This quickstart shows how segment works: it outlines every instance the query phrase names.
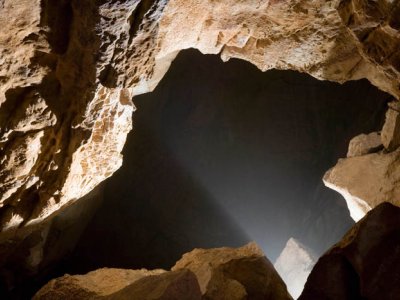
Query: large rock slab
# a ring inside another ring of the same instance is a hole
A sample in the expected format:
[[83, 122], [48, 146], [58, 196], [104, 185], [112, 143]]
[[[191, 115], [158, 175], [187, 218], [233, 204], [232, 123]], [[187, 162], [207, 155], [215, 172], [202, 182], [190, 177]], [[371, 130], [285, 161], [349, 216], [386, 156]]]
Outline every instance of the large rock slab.
[[196, 249], [184, 255], [175, 265], [172, 270], [179, 270], [188, 269], [194, 273], [198, 279], [202, 294], [204, 299], [228, 299], [232, 300], [257, 299], [269, 299], [273, 300], [288, 299], [292, 299], [288, 293], [285, 284], [275, 270], [273, 266], [265, 256], [260, 248], [254, 242], [239, 248]]
[[357, 222], [370, 210], [385, 201], [390, 202], [396, 205], [400, 205], [400, 188], [398, 184], [400, 177], [400, 166], [398, 162], [400, 158], [400, 150], [389, 153], [381, 152], [357, 157], [353, 157], [339, 160], [336, 166], [327, 172], [323, 179], [326, 185], [342, 194], [346, 200], [351, 216]]
[[386, 114], [386, 120], [382, 130], [382, 140], [384, 147], [390, 151], [394, 150], [400, 146], [400, 103], [397, 101], [389, 104], [389, 108]]
[[109, 269], [105, 268], [94, 271], [84, 275], [76, 275], [72, 276], [68, 275], [52, 280], [41, 289], [34, 297], [35, 300], [46, 299], [109, 299], [121, 300], [124, 299], [147, 300], [167, 299], [200, 300], [201, 296], [200, 290], [195, 276], [188, 270], [169, 272], [162, 270], [137, 270]]
[[382, 140], [381, 135], [377, 132], [372, 132], [374, 133], [366, 134], [362, 134], [355, 137], [350, 141], [348, 149], [347, 157], [352, 157], [365, 155], [367, 154], [376, 152], [382, 148], [383, 148]]
[[334, 246], [320, 258], [310, 275], [299, 300], [344, 300], [349, 299], [353, 300], [360, 299], [381, 300], [398, 299], [400, 292], [400, 240], [399, 236], [400, 228], [400, 208], [388, 203], [382, 203], [371, 211], [347, 233], [339, 243]]
[[227, 299], [232, 300], [258, 299], [269, 300], [288, 300], [292, 299], [286, 290], [286, 286], [260, 248], [254, 242], [239, 248], [196, 249], [186, 254], [176, 264], [171, 271], [157, 270], [150, 271], [146, 270], [100, 269], [84, 275], [68, 275], [52, 280], [39, 290], [33, 299], [37, 300], [54, 299], [108, 299], [119, 300], [123, 299], [152, 300], [162, 299], [167, 300]]
[[304, 286], [311, 271], [317, 261], [316, 255], [309, 249], [300, 242], [293, 238], [290, 238], [285, 247], [273, 266], [285, 282], [291, 295], [294, 299], [298, 298], [303, 290]]

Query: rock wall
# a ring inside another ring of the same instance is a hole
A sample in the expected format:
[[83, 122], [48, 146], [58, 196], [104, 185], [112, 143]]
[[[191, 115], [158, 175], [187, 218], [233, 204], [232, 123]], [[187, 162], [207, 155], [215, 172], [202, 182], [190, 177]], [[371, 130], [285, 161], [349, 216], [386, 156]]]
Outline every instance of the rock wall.
[[155, 270], [149, 271], [144, 269], [140, 270], [106, 269], [100, 269], [84, 275], [66, 276], [52, 280], [41, 289], [33, 298], [34, 300], [47, 299], [86, 299], [145, 300], [166, 300], [171, 299], [194, 300], [198, 300], [202, 299], [198, 282], [194, 274], [187, 270], [182, 270], [174, 272], [167, 272], [163, 270]]
[[195, 47], [206, 53], [220, 53], [224, 60], [234, 57], [248, 60], [264, 71], [271, 68], [290, 69], [308, 73], [318, 78], [340, 82], [365, 78], [381, 89], [399, 99], [399, 1], [370, 1], [364, 0], [344, 1], [263, 1], [246, 0], [242, 1], [152, 0], [101, 1], [87, 0], [0, 0], [0, 7], [0, 163], [0, 214], [1, 240], [23, 241], [40, 225], [65, 207], [82, 197], [119, 168], [122, 162], [121, 151], [131, 127], [131, 115], [134, 109], [131, 100], [133, 95], [152, 90], [167, 70], [171, 61], [181, 49]]
[[[355, 79], [366, 78], [383, 90], [399, 98], [398, 33], [398, 1], [377, 1], [374, 5], [361, 1], [322, 1], [268, 1], [260, 3], [249, 0], [238, 3], [232, 0], [214, 2], [204, 1], [91, 1], [17, 1], [5, 0], [0, 7], [1, 11], [0, 25], [4, 29], [0, 35], [1, 55], [1, 87], [0, 94], [2, 170], [1, 175], [1, 224], [4, 231], [43, 220], [70, 202], [80, 198], [113, 173], [122, 164], [120, 153], [130, 128], [130, 116], [134, 108], [130, 101], [133, 94], [152, 89], [176, 53], [185, 48], [194, 47], [205, 53], [220, 53], [224, 60], [234, 57], [248, 60], [264, 71], [273, 68], [300, 70], [318, 78], [342, 82]], [[355, 19], [352, 9], [356, 4], [362, 8]], [[363, 39], [365, 32], [369, 34], [367, 39]]]
[[400, 178], [399, 167], [399, 156], [400, 158], [399, 146], [400, 118], [399, 104], [397, 101], [389, 104], [389, 108], [386, 114], [386, 120], [381, 132], [357, 136], [350, 142], [348, 154], [346, 159], [339, 160], [338, 164], [324, 175], [324, 181], [327, 186], [341, 193], [346, 199], [351, 215], [355, 221], [360, 220], [369, 211], [381, 203], [386, 201], [396, 205], [400, 205], [400, 192], [398, 184]]

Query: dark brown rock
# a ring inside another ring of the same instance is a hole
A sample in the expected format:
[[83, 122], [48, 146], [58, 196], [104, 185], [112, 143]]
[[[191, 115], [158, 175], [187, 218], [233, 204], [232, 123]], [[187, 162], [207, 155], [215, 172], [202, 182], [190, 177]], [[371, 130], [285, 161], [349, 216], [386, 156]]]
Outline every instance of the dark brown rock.
[[311, 273], [299, 300], [340, 300], [347, 299], [392, 300], [399, 299], [400, 291], [400, 208], [388, 203], [383, 203], [371, 211], [346, 234], [341, 241], [329, 250], [318, 262]]

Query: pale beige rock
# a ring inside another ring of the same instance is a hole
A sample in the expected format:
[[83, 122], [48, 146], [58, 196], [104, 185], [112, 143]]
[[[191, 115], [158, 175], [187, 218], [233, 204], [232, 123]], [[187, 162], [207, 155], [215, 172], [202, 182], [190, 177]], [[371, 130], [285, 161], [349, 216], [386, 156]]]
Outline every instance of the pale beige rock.
[[292, 299], [288, 293], [285, 284], [276, 272], [273, 266], [265, 256], [260, 248], [254, 242], [240, 248], [196, 249], [184, 255], [175, 265], [172, 270], [177, 270], [188, 269], [194, 273], [198, 279], [201, 291], [204, 299], [228, 299], [232, 300], [247, 299], [269, 299], [273, 300], [286, 299]]
[[118, 292], [106, 298], [112, 300], [201, 300], [202, 298], [200, 289], [195, 275], [190, 270], [181, 270], [175, 271], [167, 272], [157, 276], [147, 276], [130, 285]]
[[394, 150], [400, 146], [400, 105], [397, 101], [389, 104], [389, 108], [386, 114], [386, 118], [385, 123], [382, 130], [382, 140], [384, 147], [390, 151]]
[[86, 299], [94, 297], [108, 296], [117, 292], [129, 285], [147, 276], [161, 275], [167, 271], [161, 270], [148, 271], [144, 269], [140, 270], [114, 269], [102, 268], [84, 275], [65, 275], [62, 277], [52, 280], [47, 284], [35, 295], [34, 299], [56, 299], [56, 297], [61, 297], [64, 299], [78, 299], [73, 297], [83, 297], [79, 299]]
[[354, 157], [340, 160], [337, 165], [326, 173], [323, 179], [326, 185], [342, 194], [345, 198], [351, 214], [352, 218], [356, 221], [360, 220], [370, 210], [379, 204], [386, 201], [396, 205], [400, 205], [400, 188], [398, 184], [400, 177], [400, 151], [397, 150], [390, 153], [382, 153], [384, 152], [370, 154], [358, 157]]
[[[158, 60], [181, 49], [196, 48], [205, 53], [215, 54], [220, 53], [223, 59], [238, 58], [246, 60], [254, 64], [263, 71], [274, 68], [296, 70], [310, 74], [316, 78], [342, 82], [366, 77], [374, 84], [398, 98], [400, 94], [398, 87], [400, 75], [397, 69], [397, 54], [395, 45], [399, 41], [398, 30], [393, 28], [389, 36], [379, 36], [378, 45], [361, 40], [354, 33], [357, 28], [365, 25], [364, 21], [374, 18], [383, 24], [387, 21], [397, 17], [390, 8], [395, 7], [397, 2], [389, 4], [383, 0], [376, 2], [386, 5], [386, 10], [381, 10], [378, 19], [373, 12], [364, 9], [363, 5], [368, 6], [367, 1], [357, 1], [362, 8], [358, 11], [363, 21], [359, 24], [349, 24], [347, 18], [352, 12], [347, 9], [347, 3], [352, 1], [259, 1], [247, 0], [238, 2], [233, 0], [214, 1], [180, 0], [170, 0], [160, 22], [160, 50], [157, 56]], [[383, 42], [387, 37], [392, 46], [385, 50], [385, 57], [393, 56], [393, 60], [385, 60], [384, 67], [370, 57], [379, 46], [383, 47]]]
[[[400, 145], [400, 118], [399, 111], [400, 103], [396, 101], [389, 104], [389, 108], [386, 114], [386, 119], [380, 137], [378, 133], [372, 133], [368, 135], [361, 135], [352, 139], [350, 143], [347, 158], [339, 160], [336, 166], [327, 172], [323, 179], [326, 186], [339, 192], [346, 200], [352, 218], [357, 221], [364, 217], [367, 212], [378, 205], [383, 202], [389, 202], [396, 205], [400, 205], [400, 190], [397, 183], [400, 179], [400, 170], [398, 166], [400, 154], [398, 148]], [[385, 150], [379, 151], [384, 146]]]
[[374, 152], [377, 152], [382, 146], [382, 142], [380, 134], [376, 132], [372, 132], [374, 133], [366, 134], [362, 134], [355, 137], [350, 141], [348, 150], [347, 155], [347, 157], [351, 157], [360, 156]]
[[290, 238], [285, 247], [274, 264], [274, 267], [286, 284], [289, 292], [294, 299], [298, 298], [303, 290], [304, 286], [311, 271], [317, 261], [317, 258], [315, 254], [301, 243], [294, 238]]

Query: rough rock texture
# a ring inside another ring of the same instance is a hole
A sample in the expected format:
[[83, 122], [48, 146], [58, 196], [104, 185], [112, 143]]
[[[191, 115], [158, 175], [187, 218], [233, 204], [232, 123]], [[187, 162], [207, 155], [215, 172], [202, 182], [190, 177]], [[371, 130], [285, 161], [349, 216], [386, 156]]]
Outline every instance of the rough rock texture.
[[[238, 2], [233, 0], [215, 1], [199, 1], [173, 0], [168, 3], [160, 24], [160, 56], [185, 48], [194, 47], [205, 53], [220, 53], [224, 60], [235, 57], [250, 61], [262, 70], [274, 68], [283, 69], [293, 69], [308, 73], [318, 78], [342, 82], [355, 79], [366, 78], [382, 89], [398, 97], [400, 93], [398, 84], [400, 76], [398, 60], [399, 56], [398, 50], [399, 44], [398, 26], [399, 20], [398, 1], [376, 1], [372, 3], [366, 0], [344, 1], [254, 1], [250, 0]], [[358, 31], [364, 29], [364, 36], [358, 35]], [[365, 39], [367, 32], [369, 36]]]
[[[103, 201], [103, 187], [101, 185], [82, 198], [76, 205], [72, 205], [61, 212], [50, 221], [43, 224], [39, 227], [35, 228], [21, 244], [18, 240], [11, 240], [0, 246], [0, 265], [2, 266], [0, 270], [1, 277], [0, 282], [0, 298], [11, 299], [27, 299], [31, 297], [35, 291], [51, 278], [57, 277], [62, 275], [67, 272], [53, 274], [55, 266], [72, 252], [76, 245], [79, 238], [96, 210]], [[16, 287], [16, 291], [11, 291]]]
[[362, 134], [355, 137], [350, 141], [348, 149], [347, 157], [352, 157], [365, 155], [366, 154], [375, 152], [380, 149], [383, 148], [381, 136], [379, 133], [375, 132], [368, 134]]
[[350, 142], [348, 154], [348, 158], [344, 159], [340, 159], [336, 166], [329, 170], [325, 175], [323, 179], [326, 185], [342, 194], [346, 200], [352, 218], [357, 221], [364, 217], [367, 212], [381, 203], [386, 201], [400, 206], [400, 190], [398, 184], [400, 177], [399, 158], [400, 160], [400, 133], [399, 112], [397, 111], [398, 103], [389, 103], [389, 108], [386, 114], [386, 118], [379, 141], [379, 135], [375, 133], [367, 135], [362, 135], [355, 138]]
[[304, 286], [311, 271], [317, 261], [317, 257], [312, 252], [312, 251], [293, 238], [290, 238], [285, 247], [275, 263], [274, 267], [286, 284], [289, 292], [294, 299], [298, 298], [303, 290]]
[[287, 291], [285, 284], [276, 272], [273, 266], [265, 256], [260, 248], [254, 242], [240, 248], [195, 249], [191, 252], [184, 255], [171, 270], [177, 270], [188, 269], [194, 273], [198, 279], [201, 291], [204, 299], [228, 299], [232, 300], [247, 299], [269, 299], [273, 300], [286, 299], [292, 299]]
[[201, 300], [201, 295], [198, 283], [194, 274], [187, 270], [171, 272], [167, 272], [163, 270], [157, 270], [149, 271], [144, 269], [140, 270], [108, 269], [100, 269], [84, 275], [76, 275], [72, 276], [68, 275], [52, 280], [41, 289], [32, 299], [44, 299], [111, 299], [120, 300], [124, 299], [141, 300], [159, 300], [163, 299]]
[[121, 151], [127, 134], [131, 128], [131, 115], [134, 109], [131, 99], [133, 95], [152, 90], [162, 76], [179, 50], [194, 47], [206, 53], [221, 53], [223, 60], [236, 57], [250, 61], [263, 70], [274, 68], [296, 70], [309, 73], [318, 78], [341, 82], [367, 77], [373, 84], [399, 99], [399, 1], [369, 1], [365, 0], [343, 1], [284, 1], [224, 0], [220, 1], [176, 0], [127, 0], [123, 1], [103, 0], [0, 0], [0, 147], [0, 215], [1, 241], [8, 240], [12, 235], [14, 245], [22, 244], [35, 229], [26, 226], [41, 223], [86, 194], [115, 171], [122, 163]]
[[389, 108], [386, 114], [386, 121], [382, 130], [382, 142], [386, 149], [390, 151], [394, 150], [400, 146], [400, 105], [397, 101], [389, 104]]
[[135, 299], [139, 300], [172, 299], [181, 300], [212, 299], [227, 299], [231, 300], [240, 299], [288, 300], [292, 299], [289, 295], [283, 282], [261, 250], [255, 243], [251, 243], [238, 249], [231, 248], [197, 249], [184, 255], [170, 271], [158, 270], [149, 271], [145, 270], [101, 269], [91, 272], [85, 275], [68, 275], [52, 280], [39, 290], [33, 299]]
[[324, 175], [324, 181], [326, 185], [342, 194], [345, 198], [349, 208], [352, 218], [357, 221], [364, 217], [367, 212], [384, 201], [390, 202], [396, 205], [400, 205], [400, 188], [398, 184], [400, 177], [400, 167], [399, 163], [400, 155], [400, 151], [396, 150], [395, 152], [387, 153], [382, 152], [369, 154], [363, 156], [355, 157], [339, 160], [338, 164]]
[[[5, 29], [0, 36], [1, 53], [0, 96], [2, 122], [1, 131], [2, 168], [1, 181], [1, 223], [4, 231], [44, 219], [71, 201], [80, 198], [113, 173], [121, 164], [120, 152], [130, 127], [130, 118], [133, 108], [130, 100], [134, 92], [144, 92], [152, 88], [166, 70], [171, 60], [179, 50], [194, 47], [206, 53], [220, 53], [224, 59], [235, 57], [246, 59], [264, 70], [274, 68], [299, 70], [320, 78], [342, 82], [366, 77], [377, 86], [395, 96], [399, 97], [398, 46], [398, 1], [378, 1], [372, 6], [361, 1], [268, 1], [260, 3], [249, 0], [238, 3], [232, 0], [214, 2], [202, 1], [149, 1], [129, 0], [121, 2], [109, 1], [45, 1], [5, 0], [0, 7], [1, 11], [0, 26]], [[361, 8], [354, 18], [352, 9], [357, 3]], [[360, 28], [365, 29], [361, 37]]]
[[266, 250], [271, 261], [275, 261], [290, 237], [294, 236], [320, 255], [340, 239], [354, 223], [349, 215], [346, 203], [340, 195], [324, 186], [321, 179], [326, 170], [341, 156], [346, 154], [348, 141], [359, 133], [380, 129], [383, 123], [388, 95], [376, 89], [365, 80], [343, 84], [321, 81], [296, 72], [273, 70], [263, 73], [249, 63], [235, 59], [224, 63], [215, 55], [203, 55], [196, 50], [185, 50], [180, 53], [164, 78], [153, 92], [135, 97], [136, 112], [133, 117], [134, 131], [129, 134], [123, 153], [124, 165], [105, 183], [104, 196], [109, 201], [104, 201], [79, 242], [66, 273], [83, 273], [107, 265], [122, 268], [170, 268], [183, 254], [196, 248], [237, 247], [253, 240]]
[[400, 227], [400, 208], [384, 202], [371, 211], [344, 236], [342, 240], [328, 251], [318, 262], [311, 273], [301, 296], [299, 300], [328, 300], [345, 299], [354, 300], [360, 299], [383, 300], [393, 300], [398, 299], [400, 292], [400, 278], [399, 274], [400, 266], [400, 241], [399, 237]]

